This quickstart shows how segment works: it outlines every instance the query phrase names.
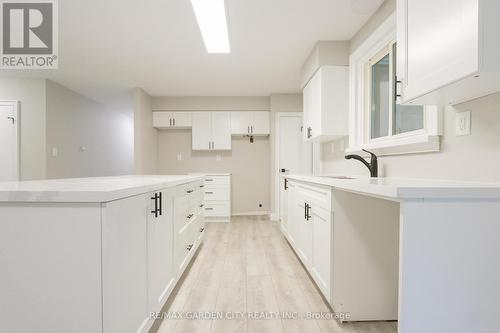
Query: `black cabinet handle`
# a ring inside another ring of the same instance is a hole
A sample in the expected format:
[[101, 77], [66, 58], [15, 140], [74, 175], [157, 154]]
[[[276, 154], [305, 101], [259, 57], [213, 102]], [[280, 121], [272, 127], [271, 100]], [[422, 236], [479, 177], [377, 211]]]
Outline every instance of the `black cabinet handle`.
[[205, 192], [205, 194], [213, 194], [213, 192], [209, 191], [211, 192]]
[[170, 126], [172, 126], [172, 119], [170, 117], [169, 122]]
[[188, 216], [187, 214], [187, 219], [191, 219], [194, 215], [195, 214], [189, 214]]
[[249, 127], [251, 128], [251, 134], [253, 134], [253, 126]]
[[173, 126], [175, 126], [175, 118], [173, 118]]
[[203, 232], [204, 230], [204, 228], [200, 228], [200, 232]]
[[205, 179], [205, 181], [213, 181], [213, 179]]
[[305, 203], [304, 206], [304, 219], [308, 218], [307, 217], [307, 203]]
[[285, 178], [284, 183], [284, 190], [287, 190], [288, 188], [288, 179]]
[[312, 128], [310, 127], [308, 127], [307, 130], [307, 138], [311, 138], [312, 137], [312, 133], [310, 132], [312, 132]]
[[306, 212], [306, 220], [309, 221], [311, 217], [310, 212], [311, 207], [308, 203], [307, 205]]
[[204, 207], [204, 204], [202, 204], [199, 206], [200, 208]]
[[151, 211], [152, 214], [155, 214], [155, 218], [159, 217], [158, 216], [158, 195], [156, 192], [155, 194], [152, 198], [151, 196], [151, 200], [154, 200], [155, 204], [154, 202], [154, 210]]
[[187, 250], [189, 251], [193, 248], [194, 244], [191, 244], [187, 246]]
[[205, 210], [212, 210], [214, 209], [210, 207], [206, 207]]
[[162, 192], [159, 192], [158, 201], [159, 199], [159, 214], [161, 217], [162, 213]]
[[203, 185], [198, 186], [201, 188], [202, 188], [206, 187]]
[[186, 191], [188, 194], [193, 192], [195, 190], [188, 190]]

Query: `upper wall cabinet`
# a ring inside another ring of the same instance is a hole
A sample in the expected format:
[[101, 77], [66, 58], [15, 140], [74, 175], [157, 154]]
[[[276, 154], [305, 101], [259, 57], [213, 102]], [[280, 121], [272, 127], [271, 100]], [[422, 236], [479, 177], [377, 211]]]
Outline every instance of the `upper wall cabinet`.
[[192, 125], [191, 112], [176, 112], [155, 111], [153, 114], [153, 126], [156, 128], [161, 128], [165, 129], [172, 128], [190, 128]]
[[192, 112], [192, 150], [231, 150], [231, 129], [230, 112]]
[[268, 111], [236, 111], [231, 113], [231, 135], [270, 135], [270, 116]]
[[500, 91], [500, 45], [498, 41], [500, 1], [496, 0], [397, 0], [397, 26], [398, 66], [397, 71], [398, 79], [401, 83], [399, 88], [403, 103], [434, 104], [456, 104]]
[[329, 140], [348, 135], [349, 71], [349, 66], [321, 66], [305, 87], [303, 91], [303, 120], [304, 128], [303, 132], [305, 141], [320, 141]]

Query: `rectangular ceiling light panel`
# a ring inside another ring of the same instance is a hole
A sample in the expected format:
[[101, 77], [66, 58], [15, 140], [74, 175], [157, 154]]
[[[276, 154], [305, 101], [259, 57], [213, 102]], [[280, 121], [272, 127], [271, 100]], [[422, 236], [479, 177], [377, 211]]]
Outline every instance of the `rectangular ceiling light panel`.
[[191, 0], [194, 11], [206, 48], [208, 53], [230, 53], [230, 49], [228, 32], [225, 5], [224, 0]]

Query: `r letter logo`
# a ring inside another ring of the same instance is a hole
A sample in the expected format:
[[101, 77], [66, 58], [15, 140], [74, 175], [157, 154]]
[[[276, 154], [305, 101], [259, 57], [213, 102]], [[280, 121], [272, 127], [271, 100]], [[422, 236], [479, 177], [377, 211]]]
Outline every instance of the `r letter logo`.
[[2, 20], [1, 29], [1, 59], [0, 68], [5, 69], [55, 69], [58, 65], [57, 4], [55, 0], [37, 1], [24, 1], [0, 0], [1, 6], [1, 16]]

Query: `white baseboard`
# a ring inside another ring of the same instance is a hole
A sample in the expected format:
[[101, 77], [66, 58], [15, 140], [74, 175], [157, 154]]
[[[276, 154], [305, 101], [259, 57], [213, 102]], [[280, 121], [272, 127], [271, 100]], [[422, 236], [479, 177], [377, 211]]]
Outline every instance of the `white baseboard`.
[[269, 215], [269, 212], [267, 211], [256, 211], [252, 212], [236, 213], [232, 214], [232, 216], [256, 216], [265, 215]]

